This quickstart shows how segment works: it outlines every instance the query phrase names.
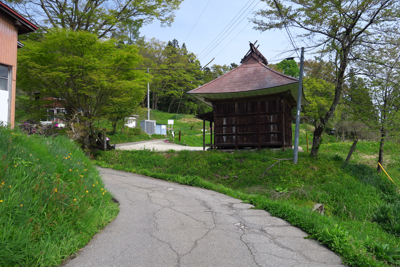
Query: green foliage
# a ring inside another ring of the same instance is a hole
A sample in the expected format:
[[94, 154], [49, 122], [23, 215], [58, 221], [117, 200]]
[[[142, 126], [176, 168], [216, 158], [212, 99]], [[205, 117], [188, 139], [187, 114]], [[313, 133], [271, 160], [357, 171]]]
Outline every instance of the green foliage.
[[200, 102], [191, 95], [185, 94], [189, 91], [201, 85], [202, 81], [202, 72], [200, 67], [200, 63], [194, 54], [188, 51], [184, 43], [180, 48], [178, 41], [174, 39], [166, 44], [155, 39], [150, 39], [152, 40], [139, 42], [140, 53], [144, 58], [144, 67], [148, 67], [152, 76], [152, 81], [150, 85], [151, 95], [151, 107], [155, 110], [161, 110], [166, 112], [191, 114], [204, 112], [208, 107]]
[[142, 61], [134, 46], [116, 45], [113, 39], [105, 41], [99, 40], [95, 35], [85, 32], [76, 32], [59, 29], [55, 29], [45, 35], [43, 41], [37, 42], [31, 41], [26, 43], [25, 48], [19, 52], [18, 87], [31, 94], [39, 91], [42, 97], [55, 97], [66, 109], [67, 113], [70, 117], [74, 115], [78, 116], [80, 123], [85, 124], [87, 136], [90, 132], [92, 123], [107, 112], [111, 114], [118, 111], [110, 108], [110, 104], [118, 105], [125, 108], [129, 108], [138, 104], [144, 97], [148, 75], [141, 71], [133, 70]]
[[330, 107], [334, 97], [335, 91], [334, 85], [327, 82], [321, 79], [313, 78], [305, 78], [303, 83], [304, 89], [304, 94], [306, 98], [310, 103], [309, 105], [303, 107], [303, 113], [307, 116], [309, 121], [314, 125], [317, 125], [320, 120], [326, 113]]
[[92, 236], [112, 220], [118, 214], [118, 206], [111, 201], [112, 197], [105, 189], [96, 169], [84, 154], [73, 142], [63, 137], [49, 138], [33, 135], [29, 137], [16, 131], [0, 128], [0, 193], [0, 247], [0, 266], [56, 266], [73, 254], [89, 242]]
[[298, 78], [300, 73], [300, 70], [297, 64], [293, 59], [287, 60], [286, 59], [277, 64], [276, 65], [278, 69], [279, 70], [285, 74], [293, 77]]
[[377, 222], [380, 225], [387, 231], [392, 234], [398, 237], [400, 237], [400, 200], [395, 201], [397, 202], [391, 203], [385, 203], [379, 206], [376, 211], [373, 215], [373, 221]]

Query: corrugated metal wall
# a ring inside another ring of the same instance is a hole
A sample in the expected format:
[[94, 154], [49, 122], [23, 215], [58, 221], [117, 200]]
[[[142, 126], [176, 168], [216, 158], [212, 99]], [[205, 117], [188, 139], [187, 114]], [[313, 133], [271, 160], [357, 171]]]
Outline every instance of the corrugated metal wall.
[[11, 106], [11, 124], [14, 128], [15, 114], [15, 106], [16, 84], [16, 79], [17, 51], [17, 47], [18, 37], [17, 30], [13, 23], [10, 19], [6, 18], [0, 13], [0, 64], [12, 66], [12, 83]]
[[235, 102], [223, 101], [213, 103], [214, 118], [215, 124], [214, 136], [215, 140], [215, 147], [226, 148], [259, 147], [284, 147], [292, 146], [291, 107], [282, 96], [275, 96], [271, 97], [265, 97], [261, 99], [237, 100]]

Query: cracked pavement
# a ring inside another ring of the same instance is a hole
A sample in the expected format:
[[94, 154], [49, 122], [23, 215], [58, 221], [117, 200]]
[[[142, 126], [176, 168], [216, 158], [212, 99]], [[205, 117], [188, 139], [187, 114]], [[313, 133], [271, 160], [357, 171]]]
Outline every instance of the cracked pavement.
[[65, 264], [67, 266], [160, 266], [164, 267], [169, 266], [247, 266], [343, 266], [340, 257], [314, 240], [304, 238], [307, 234], [283, 220], [272, 216], [264, 210], [251, 209], [252, 205], [213, 191], [173, 183], [127, 172], [98, 168], [107, 188], [120, 203], [120, 212], [116, 219], [95, 236], [88, 245], [81, 250], [76, 257]]

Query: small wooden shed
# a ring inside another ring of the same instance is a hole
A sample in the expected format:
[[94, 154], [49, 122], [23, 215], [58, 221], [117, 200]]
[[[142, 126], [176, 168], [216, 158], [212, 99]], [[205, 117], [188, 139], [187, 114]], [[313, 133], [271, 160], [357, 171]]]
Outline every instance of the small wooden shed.
[[[267, 60], [251, 42], [250, 49], [241, 61], [241, 65], [224, 75], [202, 86], [188, 92], [213, 108], [212, 112], [196, 116], [203, 120], [203, 134], [205, 130], [205, 121], [210, 121], [211, 138], [209, 146], [216, 148], [229, 149], [275, 147], [292, 147], [292, 109], [296, 106], [298, 90], [298, 79], [285, 75], [270, 68]], [[302, 104], [308, 104], [303, 95]], [[212, 133], [212, 123], [214, 123], [214, 132]], [[207, 146], [204, 141], [203, 147]]]

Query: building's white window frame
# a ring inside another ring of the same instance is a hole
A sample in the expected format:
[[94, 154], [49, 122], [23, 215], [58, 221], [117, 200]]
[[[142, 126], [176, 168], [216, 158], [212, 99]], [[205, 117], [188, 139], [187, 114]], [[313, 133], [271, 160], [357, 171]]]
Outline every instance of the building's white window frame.
[[7, 90], [4, 91], [8, 91], [9, 96], [8, 97], [8, 110], [7, 123], [11, 123], [11, 110], [12, 92], [12, 66], [3, 64], [0, 63], [0, 66], [4, 67], [8, 69], [8, 73], [7, 71], [8, 76], [7, 78], [1, 77], [0, 78], [1, 79], [6, 79], [7, 81]]

